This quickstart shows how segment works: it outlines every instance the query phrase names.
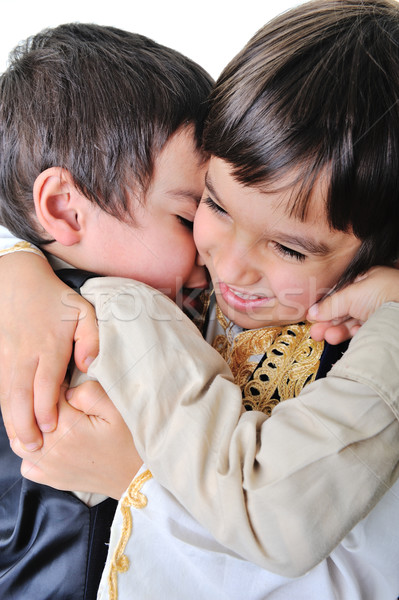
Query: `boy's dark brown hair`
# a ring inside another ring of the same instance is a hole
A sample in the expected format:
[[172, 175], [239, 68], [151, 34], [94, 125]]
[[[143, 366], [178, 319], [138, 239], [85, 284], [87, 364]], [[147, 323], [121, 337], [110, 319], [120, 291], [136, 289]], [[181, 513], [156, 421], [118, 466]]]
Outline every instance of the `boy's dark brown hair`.
[[399, 255], [399, 3], [387, 0], [316, 0], [299, 6], [277, 17], [260, 30], [226, 68], [218, 80], [211, 98], [211, 108], [204, 134], [204, 149], [232, 165], [234, 177], [242, 184], [266, 189], [278, 189], [280, 177], [291, 174], [296, 194], [292, 198], [291, 211], [301, 218], [305, 217], [314, 184], [323, 175], [329, 182], [326, 202], [327, 216], [332, 228], [354, 233], [364, 243], [341, 279], [341, 286], [372, 266], [378, 264], [391, 264]]
[[0, 76], [0, 221], [16, 235], [37, 244], [45, 243], [35, 226], [32, 192], [36, 177], [47, 168], [57, 166], [65, 168], [73, 177], [76, 187], [89, 199], [111, 214], [121, 219], [134, 218], [129, 212], [128, 199], [132, 194], [137, 198], [142, 197], [150, 182], [153, 170], [154, 160], [173, 133], [185, 125], [193, 125], [197, 146], [200, 151], [204, 119], [207, 112], [207, 102], [213, 83], [209, 75], [197, 64], [175, 51], [140, 35], [110, 27], [75, 23], [46, 30], [30, 38], [11, 53], [7, 70]]

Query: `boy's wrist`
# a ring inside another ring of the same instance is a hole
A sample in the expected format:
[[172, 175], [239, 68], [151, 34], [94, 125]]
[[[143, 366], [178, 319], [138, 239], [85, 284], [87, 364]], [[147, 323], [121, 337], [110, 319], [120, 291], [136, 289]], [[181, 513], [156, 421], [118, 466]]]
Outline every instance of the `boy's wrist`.
[[[389, 301], [380, 306], [365, 324], [361, 327], [352, 340], [347, 350], [342, 357], [332, 368], [329, 374], [359, 382], [376, 391], [399, 419], [399, 403], [397, 391], [397, 379], [396, 375], [399, 371], [399, 302]], [[373, 352], [372, 348], [378, 348], [378, 352]]]

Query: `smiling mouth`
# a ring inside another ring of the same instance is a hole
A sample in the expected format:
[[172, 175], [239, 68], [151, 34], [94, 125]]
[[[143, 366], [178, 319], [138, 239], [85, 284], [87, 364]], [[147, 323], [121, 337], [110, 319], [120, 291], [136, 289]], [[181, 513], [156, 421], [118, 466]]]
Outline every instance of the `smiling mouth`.
[[242, 310], [250, 308], [254, 308], [257, 306], [263, 306], [273, 300], [273, 296], [268, 296], [264, 294], [254, 294], [236, 290], [230, 287], [226, 284], [222, 282], [219, 282], [219, 286], [220, 292], [225, 302], [235, 308]]
[[232, 293], [240, 298], [241, 298], [245, 300], [256, 300], [262, 298], [266, 297], [265, 296], [255, 295], [248, 294], [240, 292], [237, 291], [230, 288], [229, 288]]

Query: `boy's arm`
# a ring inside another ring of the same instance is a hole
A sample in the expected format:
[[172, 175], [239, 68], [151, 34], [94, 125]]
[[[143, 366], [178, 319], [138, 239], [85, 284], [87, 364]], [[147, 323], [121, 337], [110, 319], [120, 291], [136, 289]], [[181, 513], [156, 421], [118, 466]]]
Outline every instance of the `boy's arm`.
[[100, 354], [88, 371], [99, 381], [118, 408], [132, 432], [138, 452], [160, 482], [220, 541], [239, 554], [269, 570], [289, 576], [302, 575], [326, 556], [359, 520], [367, 514], [398, 476], [399, 450], [398, 398], [399, 380], [399, 306], [394, 304], [382, 307], [361, 330], [328, 378], [309, 385], [297, 399], [287, 401], [278, 406], [269, 420], [260, 412], [242, 412], [240, 390], [233, 384], [229, 370], [219, 355], [204, 342], [195, 328], [169, 300], [143, 285], [122, 284], [117, 294], [112, 289], [119, 280], [87, 281], [82, 291], [96, 306], [100, 329]]
[[9, 436], [17, 435], [26, 447], [33, 449], [41, 445], [41, 434], [36, 424], [36, 418], [43, 431], [55, 428], [57, 420], [56, 407], [60, 386], [63, 382], [75, 341], [75, 359], [82, 371], [87, 369], [85, 362], [88, 354], [96, 355], [98, 342], [95, 316], [91, 306], [58, 279], [40, 251], [32, 246], [13, 237], [4, 227], [0, 227], [0, 277], [2, 284], [2, 293], [0, 297], [0, 395], [2, 412]]

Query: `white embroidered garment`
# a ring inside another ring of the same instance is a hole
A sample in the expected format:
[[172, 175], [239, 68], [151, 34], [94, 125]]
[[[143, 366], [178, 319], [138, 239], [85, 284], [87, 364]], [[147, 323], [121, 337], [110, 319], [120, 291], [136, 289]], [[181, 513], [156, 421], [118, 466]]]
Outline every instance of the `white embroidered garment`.
[[[399, 547], [396, 534], [399, 529], [399, 482], [394, 486], [366, 518], [358, 524], [326, 560], [300, 578], [290, 579], [269, 572], [240, 558], [222, 546], [187, 513], [174, 497], [152, 478], [143, 466], [136, 480], [140, 481], [131, 498], [126, 503], [126, 493], [119, 503], [112, 530], [109, 553], [97, 600], [129, 600], [133, 598], [148, 600], [163, 598], [170, 600], [289, 600], [395, 600], [399, 591]], [[131, 533], [126, 535], [127, 530], [121, 507], [130, 503]], [[138, 478], [144, 475], [143, 484]]]

